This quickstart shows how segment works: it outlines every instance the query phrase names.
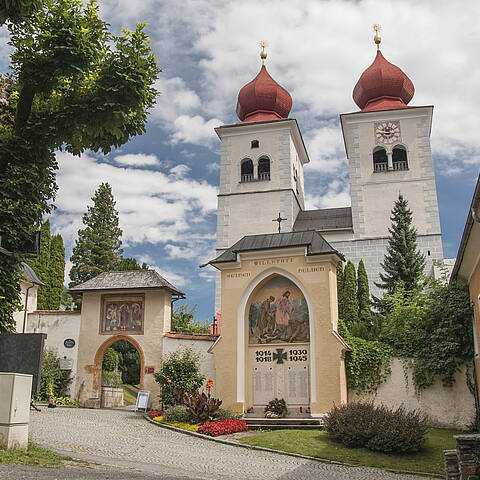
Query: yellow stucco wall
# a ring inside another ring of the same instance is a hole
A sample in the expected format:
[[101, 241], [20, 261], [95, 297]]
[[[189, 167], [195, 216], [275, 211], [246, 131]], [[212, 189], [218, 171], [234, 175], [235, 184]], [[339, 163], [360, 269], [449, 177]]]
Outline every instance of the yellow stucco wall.
[[[337, 328], [338, 317], [336, 283], [336, 265], [337, 257], [320, 256], [316, 257], [306, 257], [303, 248], [302, 251], [271, 253], [241, 256], [241, 261], [237, 264], [218, 264], [222, 278], [222, 323], [221, 338], [214, 347], [217, 393], [226, 408], [231, 408], [239, 412], [244, 411], [251, 406], [253, 396], [252, 365], [248, 342], [248, 310], [251, 299], [263, 284], [275, 275], [283, 275], [293, 281], [302, 291], [309, 304], [310, 330], [309, 374], [312, 379], [310, 383], [310, 408], [313, 415], [326, 413], [335, 404], [347, 402], [346, 380], [343, 353], [345, 347], [333, 333]], [[295, 344], [268, 344], [269, 347], [295, 348]], [[244, 372], [242, 381], [242, 368]]]
[[[469, 284], [470, 297], [474, 305], [475, 324], [476, 328], [477, 340], [477, 345], [480, 345], [480, 297], [479, 299], [480, 291], [480, 261], [476, 266], [474, 270], [471, 278]], [[480, 386], [480, 356], [475, 357], [475, 363], [477, 379], [477, 386]]]
[[[153, 367], [156, 371], [160, 364], [162, 353], [162, 339], [164, 333], [170, 331], [171, 313], [171, 294], [163, 289], [158, 290], [149, 290], [88, 292], [83, 294], [81, 319], [78, 350], [78, 366], [76, 388], [76, 397], [81, 405], [93, 406], [96, 399], [100, 398], [101, 384], [101, 362], [104, 350], [116, 341], [122, 339], [130, 341], [138, 350], [142, 361], [141, 370], [141, 389], [150, 392], [150, 401], [156, 404], [158, 399], [159, 388], [152, 373], [145, 373], [145, 367]], [[142, 334], [101, 334], [99, 330], [102, 300], [102, 295], [144, 295], [144, 330]]]

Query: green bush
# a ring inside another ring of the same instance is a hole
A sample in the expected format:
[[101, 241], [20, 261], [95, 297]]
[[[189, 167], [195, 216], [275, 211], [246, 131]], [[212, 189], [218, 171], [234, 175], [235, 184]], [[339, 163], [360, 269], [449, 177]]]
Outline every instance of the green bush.
[[215, 412], [214, 417], [215, 420], [225, 420], [229, 419], [236, 420], [240, 418], [240, 415], [230, 410], [221, 408]]
[[335, 406], [328, 414], [325, 420], [325, 428], [332, 438], [351, 448], [364, 447], [374, 451], [389, 453], [411, 453], [419, 451], [424, 446], [426, 429], [426, 418], [417, 411], [408, 411], [402, 406], [395, 409], [390, 409], [385, 406], [375, 406], [371, 403], [351, 403], [339, 407]]
[[120, 372], [116, 371], [111, 371], [103, 370], [102, 372], [103, 386], [107, 387], [118, 388], [122, 387], [122, 377]]
[[117, 370], [120, 362], [120, 358], [118, 352], [112, 348], [108, 348], [105, 352], [103, 356], [102, 365], [102, 371], [112, 372]]
[[190, 423], [193, 421], [193, 417], [189, 410], [187, 406], [181, 405], [176, 405], [170, 407], [166, 409], [163, 416], [163, 420], [170, 423], [173, 422]]
[[166, 355], [162, 360], [159, 371], [154, 374], [155, 381], [160, 385], [161, 391], [160, 399], [166, 405], [173, 405], [180, 403], [173, 393], [176, 386], [184, 392], [192, 393], [202, 386], [205, 376], [199, 373], [199, 362], [198, 357], [191, 349], [181, 349]]
[[39, 396], [41, 400], [48, 400], [47, 389], [47, 385], [51, 383], [53, 390], [53, 397], [62, 397], [66, 396], [68, 386], [71, 382], [71, 370], [61, 370], [60, 368], [59, 359], [53, 351], [49, 350], [44, 350], [42, 358], [41, 381]]

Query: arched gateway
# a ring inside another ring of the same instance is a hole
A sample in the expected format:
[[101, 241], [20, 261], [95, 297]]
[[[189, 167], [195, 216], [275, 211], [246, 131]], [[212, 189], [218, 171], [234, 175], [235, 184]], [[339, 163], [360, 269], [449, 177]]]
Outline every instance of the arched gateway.
[[120, 340], [125, 340], [132, 344], [140, 355], [140, 389], [153, 392], [159, 391], [152, 375], [161, 362], [164, 334], [171, 329], [171, 308], [172, 298], [185, 297], [182, 293], [153, 270], [140, 270], [123, 272], [106, 272], [82, 284], [70, 289], [71, 293], [83, 293], [78, 353], [78, 361], [76, 387], [76, 397], [82, 406], [99, 407], [101, 400], [102, 360], [106, 349]]
[[314, 417], [326, 413], [332, 406], [346, 401], [346, 383], [344, 361], [344, 351], [349, 348], [337, 332], [338, 317], [336, 287], [336, 264], [342, 257], [315, 231], [246, 236], [210, 263], [221, 272], [222, 307], [222, 335], [212, 348], [215, 358], [217, 393], [227, 407], [244, 412], [260, 412], [271, 399], [285, 398], [291, 416], [309, 413]]

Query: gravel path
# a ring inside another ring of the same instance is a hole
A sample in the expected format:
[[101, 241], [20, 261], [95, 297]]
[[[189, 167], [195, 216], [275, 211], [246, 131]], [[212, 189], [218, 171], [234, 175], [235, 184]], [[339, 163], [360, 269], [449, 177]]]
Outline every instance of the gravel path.
[[[144, 472], [146, 478], [166, 478], [260, 480], [272, 479], [319, 480], [369, 480], [373, 479], [410, 480], [426, 478], [391, 473], [382, 470], [364, 467], [350, 467], [324, 463], [278, 454], [247, 449], [209, 441], [161, 428], [148, 422], [139, 414], [127, 411], [56, 408], [30, 413], [30, 435], [33, 442], [73, 457], [104, 465]], [[124, 478], [120, 476], [99, 476], [76, 477], [71, 470], [69, 475], [65, 472], [65, 478]], [[35, 476], [30, 478], [64, 478], [60, 475], [53, 477]], [[0, 469], [0, 478], [4, 478]]]

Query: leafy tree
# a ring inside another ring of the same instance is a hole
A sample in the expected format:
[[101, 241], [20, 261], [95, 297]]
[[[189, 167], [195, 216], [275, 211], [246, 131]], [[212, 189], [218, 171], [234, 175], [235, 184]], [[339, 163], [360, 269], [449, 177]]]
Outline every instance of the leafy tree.
[[144, 270], [148, 269], [148, 265], [144, 262], [140, 265], [135, 258], [121, 257], [120, 258], [117, 265], [115, 270], [118, 271], [127, 271], [140, 270]]
[[105, 352], [103, 356], [102, 363], [102, 371], [112, 372], [117, 370], [119, 366], [120, 361], [120, 357], [117, 351], [110, 347]]
[[209, 333], [209, 326], [201, 324], [198, 320], [195, 320], [195, 315], [197, 312], [197, 305], [190, 307], [190, 303], [186, 302], [180, 305], [175, 305], [174, 309], [172, 313], [171, 326], [172, 331], [186, 333]]
[[356, 273], [354, 264], [350, 261], [348, 261], [344, 271], [343, 305], [343, 319], [347, 327], [358, 320], [358, 305], [357, 296]]
[[140, 369], [141, 363], [139, 354], [135, 347], [129, 342], [125, 340], [119, 340], [113, 344], [111, 348], [115, 350], [119, 355], [119, 367], [122, 377], [122, 381], [124, 384], [137, 385], [140, 380]]
[[93, 206], [88, 206], [82, 220], [85, 228], [78, 231], [78, 237], [71, 257], [72, 267], [70, 271], [71, 286], [75, 286], [88, 280], [103, 272], [116, 270], [122, 251], [120, 247], [122, 231], [119, 226], [119, 220], [118, 213], [115, 208], [115, 203], [110, 185], [102, 182], [92, 198]]
[[175, 398], [172, 392], [176, 386], [185, 392], [192, 393], [199, 389], [206, 377], [199, 372], [199, 360], [197, 355], [190, 349], [182, 349], [171, 353], [163, 358], [158, 372], [154, 374], [155, 381], [160, 385], [162, 402], [167, 405], [175, 405]]
[[142, 23], [133, 31], [124, 30], [119, 37], [109, 33], [107, 24], [98, 18], [98, 8], [95, 1], [67, 0], [0, 0], [0, 23], [6, 23], [12, 48], [10, 76], [0, 78], [0, 234], [4, 246], [15, 253], [12, 257], [0, 255], [0, 297], [4, 298], [0, 304], [0, 331], [12, 330], [12, 312], [20, 306], [18, 300], [22, 255], [21, 246], [26, 244], [42, 216], [50, 211], [57, 187], [55, 183], [56, 162], [54, 153], [57, 148], [78, 155], [88, 149], [108, 153], [112, 147], [119, 147], [132, 137], [145, 131], [147, 110], [154, 105], [157, 92], [153, 87], [159, 71]]
[[364, 323], [370, 326], [371, 320], [370, 297], [368, 277], [364, 264], [363, 260], [360, 260], [358, 267], [357, 274], [357, 289], [358, 311], [358, 317], [359, 321]]
[[339, 261], [337, 264], [336, 270], [337, 276], [337, 291], [338, 311], [338, 315], [341, 320], [343, 317], [343, 295], [344, 279], [344, 275], [343, 262]]
[[425, 264], [425, 256], [417, 250], [417, 234], [416, 230], [412, 225], [412, 213], [408, 206], [407, 200], [400, 194], [392, 209], [391, 216], [392, 225], [389, 229], [390, 235], [386, 252], [383, 263], [381, 265], [385, 273], [380, 273], [381, 282], [375, 284], [380, 288], [385, 290], [389, 293], [393, 293], [398, 284], [404, 285], [406, 291], [411, 291], [418, 287], [423, 271]]

